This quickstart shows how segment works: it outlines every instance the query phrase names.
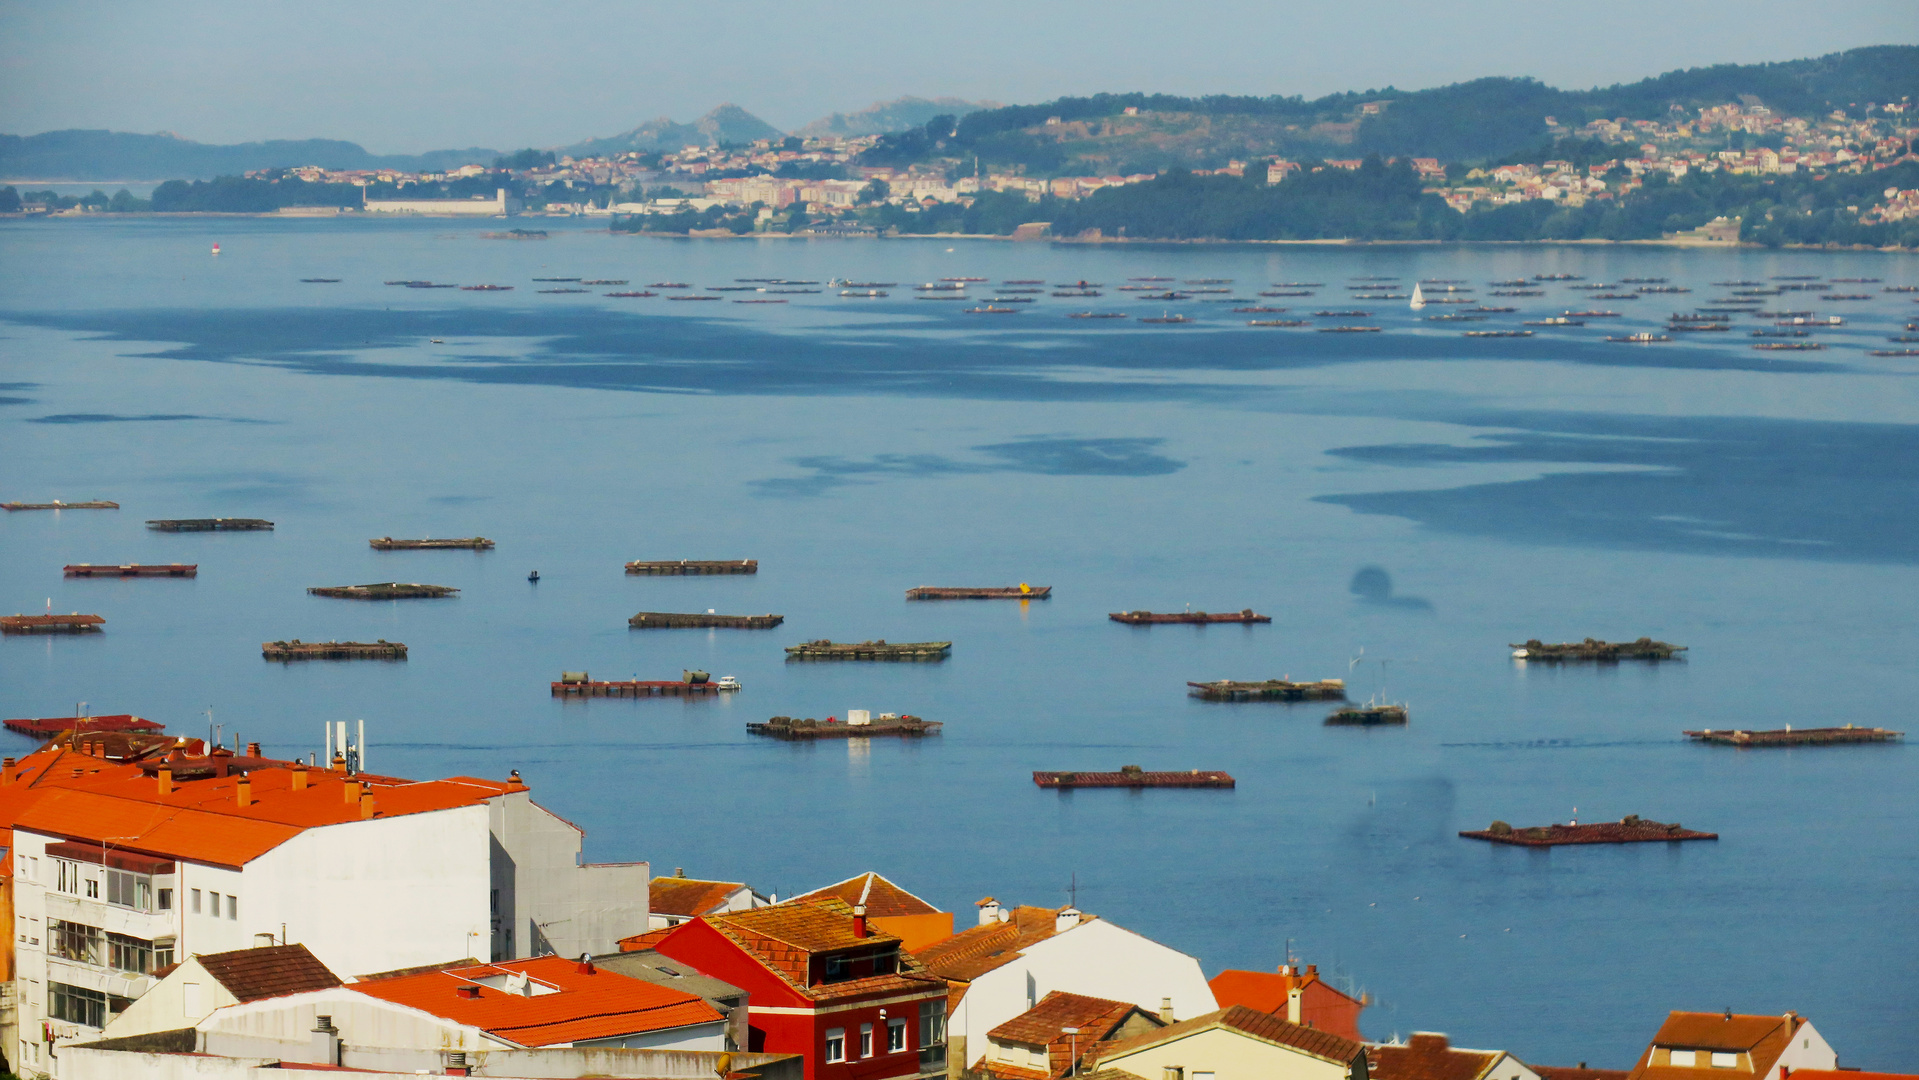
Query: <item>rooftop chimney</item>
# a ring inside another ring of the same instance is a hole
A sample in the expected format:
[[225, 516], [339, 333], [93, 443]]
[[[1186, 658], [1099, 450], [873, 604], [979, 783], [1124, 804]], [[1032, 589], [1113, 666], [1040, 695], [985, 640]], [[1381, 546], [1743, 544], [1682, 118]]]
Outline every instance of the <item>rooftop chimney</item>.
[[1288, 990], [1286, 1019], [1292, 1024], [1301, 1024], [1303, 1015], [1303, 990], [1298, 986], [1293, 986]]
[[0, 765], [0, 786], [11, 785], [15, 779], [13, 771], [16, 766], [16, 759], [12, 757], [5, 757], [4, 765]]
[[243, 807], [251, 806], [253, 802], [250, 781], [246, 776], [242, 775], [236, 785], [236, 802], [238, 806]]
[[362, 820], [371, 820], [375, 815], [376, 811], [374, 795], [369, 788], [362, 795], [360, 801], [360, 816]]
[[987, 897], [976, 904], [979, 910], [978, 925], [991, 925], [1000, 921], [1001, 906], [997, 900], [991, 897]]
[[168, 765], [163, 763], [157, 772], [158, 782], [158, 793], [163, 796], [171, 794], [173, 790], [173, 770]]
[[589, 975], [593, 975], [598, 972], [594, 965], [590, 953], [582, 953], [576, 969], [578, 974]]
[[510, 771], [508, 780], [510, 784], [524, 786], [519, 770], [515, 769]]
[[334, 771], [345, 771], [347, 763], [343, 754], [337, 751], [329, 763], [329, 768]]
[[480, 987], [476, 985], [464, 985], [456, 987], [456, 991], [459, 996], [470, 999], [478, 999], [481, 995]]
[[674, 867], [674, 878], [684, 878], [685, 876], [684, 868], [680, 867]]
[[859, 938], [865, 938], [869, 936], [865, 904], [859, 904], [854, 906], [853, 923], [853, 934]]
[[261, 756], [261, 744], [258, 742], [248, 742], [246, 745], [246, 753], [248, 757], [257, 758]]
[[1171, 997], [1163, 997], [1159, 1013], [1160, 1019], [1167, 1024], [1171, 1024], [1175, 1022], [1175, 1015]]
[[360, 782], [348, 780], [343, 786], [343, 800], [346, 804], [350, 805], [359, 799], [361, 786]]
[[1072, 928], [1080, 923], [1082, 914], [1078, 909], [1069, 906], [1061, 909], [1056, 913], [1055, 932], [1060, 933]]
[[330, 1015], [316, 1015], [316, 1026], [312, 1032], [312, 1063], [325, 1066], [338, 1066], [340, 1062], [340, 1041], [338, 1029], [332, 1025]]
[[308, 782], [308, 769], [304, 762], [295, 762], [291, 769], [290, 789], [297, 791], [306, 789]]

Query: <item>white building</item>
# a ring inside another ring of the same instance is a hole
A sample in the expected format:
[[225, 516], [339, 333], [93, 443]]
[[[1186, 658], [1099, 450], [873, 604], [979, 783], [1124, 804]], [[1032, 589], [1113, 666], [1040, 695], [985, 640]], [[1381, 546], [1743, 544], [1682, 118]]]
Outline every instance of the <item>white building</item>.
[[915, 953], [930, 971], [949, 980], [958, 998], [948, 1017], [948, 1051], [966, 1067], [977, 1065], [987, 1056], [989, 1031], [1032, 1008], [1052, 990], [1133, 1003], [1167, 1021], [1214, 1012], [1218, 1006], [1196, 959], [1077, 909], [1005, 908], [990, 898], [979, 903], [979, 924]]
[[467, 199], [424, 199], [364, 200], [364, 210], [370, 213], [382, 213], [439, 216], [503, 216], [518, 213], [521, 207], [519, 199], [509, 197], [504, 188], [498, 188], [493, 199], [477, 196]]
[[646, 863], [589, 867], [578, 862], [582, 831], [534, 804], [516, 775], [508, 782], [458, 778], [420, 783], [308, 766], [217, 749], [203, 757], [176, 746], [167, 756], [123, 763], [53, 744], [0, 774], [0, 808], [11, 808], [18, 1037], [8, 1054], [17, 1069], [47, 1071], [52, 1045], [90, 1038], [154, 986], [153, 971], [190, 956], [300, 941], [332, 971], [350, 974], [389, 970], [465, 958], [611, 951], [619, 935], [647, 923]]

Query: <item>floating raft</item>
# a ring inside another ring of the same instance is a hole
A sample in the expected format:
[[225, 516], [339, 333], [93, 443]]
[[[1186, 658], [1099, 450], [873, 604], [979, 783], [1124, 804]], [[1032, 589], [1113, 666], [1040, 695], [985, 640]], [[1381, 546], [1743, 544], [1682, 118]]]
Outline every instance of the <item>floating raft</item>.
[[323, 660], [344, 659], [378, 659], [403, 660], [407, 658], [407, 646], [403, 643], [394, 643], [381, 639], [373, 643], [355, 642], [305, 642], [296, 639], [289, 641], [265, 642], [262, 646], [263, 659], [285, 661], [319, 659]]
[[946, 659], [952, 647], [952, 642], [889, 643], [883, 640], [854, 643], [837, 643], [823, 639], [803, 643], [786, 649], [789, 660], [893, 660], [938, 661]]
[[637, 575], [700, 575], [723, 574], [757, 574], [758, 560], [737, 560], [715, 561], [691, 560], [639, 560], [625, 564], [625, 573]]
[[402, 540], [396, 540], [390, 537], [383, 537], [369, 540], [370, 547], [379, 550], [469, 549], [476, 550], [484, 550], [494, 548], [496, 543], [489, 539], [477, 536], [469, 538], [457, 538]]
[[165, 725], [128, 714], [117, 714], [104, 716], [46, 718], [42, 719], [8, 719], [3, 722], [6, 729], [24, 735], [47, 738], [78, 729], [91, 733], [123, 732], [156, 733], [164, 730]]
[[655, 680], [596, 681], [564, 678], [551, 684], [552, 696], [609, 697], [694, 696], [720, 693], [722, 688], [713, 681]]
[[1404, 705], [1366, 705], [1339, 709], [1328, 715], [1324, 723], [1330, 726], [1371, 726], [1404, 725], [1409, 721], [1409, 711]]
[[1252, 623], [1271, 623], [1271, 617], [1255, 614], [1251, 608], [1232, 613], [1184, 612], [1174, 613], [1156, 613], [1148, 611], [1129, 611], [1109, 614], [1109, 619], [1131, 625], [1171, 624]]
[[1662, 842], [1718, 839], [1718, 834], [1683, 829], [1678, 823], [1660, 823], [1630, 815], [1617, 822], [1590, 824], [1563, 824], [1517, 829], [1502, 821], [1496, 821], [1486, 830], [1460, 831], [1458, 836], [1511, 845], [1539, 847], [1579, 844]]
[[633, 629], [686, 628], [772, 629], [783, 623], [783, 616], [771, 614], [761, 615], [728, 615], [689, 613], [640, 612], [629, 618], [629, 627]]
[[443, 598], [459, 592], [458, 588], [426, 584], [387, 582], [361, 585], [328, 587], [309, 587], [307, 591], [314, 595], [337, 598], [376, 600], [413, 598]]
[[1182, 772], [1148, 772], [1137, 766], [1124, 766], [1117, 772], [1068, 772], [1034, 771], [1034, 783], [1041, 788], [1061, 789], [1090, 788], [1231, 788], [1237, 786], [1234, 778], [1222, 771], [1193, 770]]
[[198, 519], [158, 519], [145, 522], [150, 529], [173, 532], [210, 531], [261, 531], [274, 529], [274, 522], [262, 519], [244, 518], [202, 518]]
[[1685, 735], [1697, 741], [1736, 746], [1741, 748], [1758, 747], [1895, 741], [1905, 733], [1876, 727], [1866, 728], [1848, 725], [1840, 727], [1760, 730], [1720, 730], [1684, 731]]
[[105, 620], [101, 615], [73, 613], [64, 615], [57, 614], [0, 616], [0, 633], [11, 634], [78, 634], [99, 633]]
[[1673, 659], [1687, 648], [1642, 637], [1633, 642], [1611, 643], [1590, 638], [1578, 643], [1545, 644], [1537, 639], [1512, 645], [1514, 658], [1550, 662], [1578, 662], [1582, 661], [1611, 662], [1628, 659], [1663, 660]]
[[883, 716], [876, 720], [862, 725], [830, 719], [824, 723], [813, 718], [797, 719], [785, 716], [774, 716], [764, 723], [746, 724], [747, 733], [792, 741], [834, 738], [917, 737], [939, 734], [943, 724], [908, 715]]
[[9, 511], [79, 509], [120, 509], [120, 503], [104, 500], [97, 500], [69, 503], [56, 500], [51, 502], [41, 503], [7, 502], [0, 504], [0, 508]]
[[997, 599], [1047, 599], [1050, 595], [1051, 586], [1036, 587], [1021, 585], [1013, 587], [985, 587], [975, 588], [953, 587], [919, 587], [907, 590], [905, 597], [910, 600]]
[[67, 565], [62, 569], [67, 577], [197, 577], [197, 564], [138, 564], [100, 565], [84, 563]]
[[1344, 680], [1330, 679], [1313, 682], [1293, 682], [1281, 678], [1261, 681], [1220, 680], [1209, 682], [1187, 682], [1192, 696], [1211, 701], [1276, 701], [1343, 700], [1345, 696]]

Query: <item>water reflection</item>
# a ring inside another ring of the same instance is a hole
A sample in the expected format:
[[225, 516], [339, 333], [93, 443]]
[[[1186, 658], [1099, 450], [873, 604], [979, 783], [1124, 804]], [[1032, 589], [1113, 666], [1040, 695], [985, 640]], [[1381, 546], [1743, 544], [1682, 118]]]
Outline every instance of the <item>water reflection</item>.
[[1369, 606], [1431, 612], [1434, 606], [1427, 600], [1420, 597], [1394, 595], [1391, 575], [1383, 568], [1375, 564], [1360, 568], [1354, 575], [1349, 585], [1349, 591], [1363, 604]]

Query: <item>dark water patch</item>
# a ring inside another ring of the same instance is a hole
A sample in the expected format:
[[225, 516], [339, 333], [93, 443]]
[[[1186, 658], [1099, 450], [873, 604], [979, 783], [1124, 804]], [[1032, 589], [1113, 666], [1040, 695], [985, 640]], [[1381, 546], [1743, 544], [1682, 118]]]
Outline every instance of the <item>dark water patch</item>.
[[810, 472], [809, 476], [760, 479], [748, 483], [761, 495], [776, 497], [814, 497], [844, 486], [876, 482], [867, 477], [891, 476], [917, 478], [1009, 472], [1061, 476], [1116, 476], [1137, 477], [1169, 474], [1185, 467], [1185, 463], [1154, 452], [1163, 440], [1155, 438], [1081, 438], [1034, 436], [1012, 442], [975, 446], [970, 449], [994, 461], [963, 461], [936, 454], [883, 454], [861, 459], [822, 455], [794, 458], [790, 463]]
[[0, 405], [5, 405], [28, 404], [33, 403], [33, 399], [4, 396], [0, 396]]
[[273, 421], [244, 418], [235, 418], [190, 414], [152, 414], [130, 415], [95, 413], [67, 413], [31, 418], [26, 422], [45, 424], [83, 424], [139, 422], [190, 421], [200, 420], [242, 424], [269, 424]]
[[1349, 585], [1349, 590], [1362, 604], [1373, 607], [1413, 611], [1431, 612], [1434, 606], [1426, 599], [1413, 596], [1395, 595], [1391, 575], [1381, 566], [1366, 566], [1356, 571]]
[[[127, 341], [176, 343], [144, 355], [220, 362], [267, 363], [312, 373], [674, 392], [807, 394], [852, 392], [1020, 400], [1243, 400], [1259, 391], [1207, 383], [1201, 373], [1294, 370], [1349, 363], [1401, 360], [1503, 360], [1691, 370], [1742, 370], [1774, 373], [1846, 371], [1838, 364], [1775, 358], [1736, 348], [1686, 344], [1634, 349], [1585, 337], [1486, 341], [1420, 333], [1365, 335], [1277, 334], [1231, 325], [1193, 327], [1174, 334], [1138, 326], [1092, 329], [1065, 324], [993, 331], [956, 313], [913, 313], [913, 317], [834, 328], [763, 326], [703, 317], [602, 310], [439, 309], [425, 310], [299, 308], [28, 313], [8, 315], [14, 321]], [[1131, 380], [1084, 378], [1088, 370], [1191, 372], [1190, 381], [1145, 385]], [[432, 350], [419, 362], [361, 360], [357, 351]], [[457, 344], [431, 347], [435, 337]]]
[[1552, 473], [1532, 479], [1435, 490], [1325, 495], [1318, 499], [1362, 512], [1407, 518], [1433, 529], [1526, 543], [1676, 551], [1703, 554], [1900, 563], [1919, 563], [1919, 426], [1752, 418], [1530, 414], [1482, 414], [1460, 420], [1471, 425], [1522, 429], [1478, 436], [1466, 445], [1410, 444], [1351, 447], [1330, 452], [1345, 459], [1400, 467], [1499, 464], [1573, 464], [1601, 467], [1596, 471]]

